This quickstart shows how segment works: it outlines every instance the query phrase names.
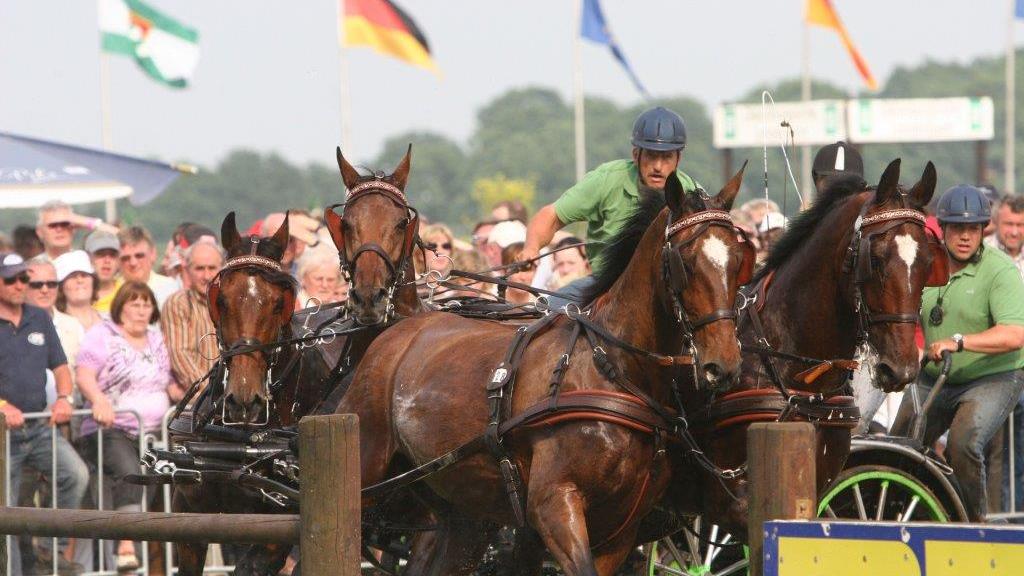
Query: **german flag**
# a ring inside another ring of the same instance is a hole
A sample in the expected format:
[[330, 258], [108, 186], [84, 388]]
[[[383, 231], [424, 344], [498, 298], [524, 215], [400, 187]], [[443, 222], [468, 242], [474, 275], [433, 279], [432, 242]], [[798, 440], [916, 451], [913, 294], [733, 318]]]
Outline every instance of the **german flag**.
[[344, 2], [344, 41], [347, 46], [365, 45], [383, 54], [390, 55], [417, 66], [436, 72], [437, 68], [431, 56], [430, 49], [425, 36], [409, 15], [389, 0], [339, 0]]

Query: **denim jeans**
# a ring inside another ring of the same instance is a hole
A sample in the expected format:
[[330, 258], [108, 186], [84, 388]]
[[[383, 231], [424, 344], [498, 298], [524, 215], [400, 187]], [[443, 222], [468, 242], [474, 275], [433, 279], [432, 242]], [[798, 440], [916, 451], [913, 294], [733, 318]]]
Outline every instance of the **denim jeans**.
[[[977, 522], [984, 521], [987, 510], [985, 459], [986, 446], [1003, 425], [1024, 389], [1024, 370], [1014, 370], [983, 377], [969, 383], [954, 385], [947, 383], [939, 393], [929, 411], [924, 436], [925, 445], [930, 447], [946, 430], [950, 431], [945, 453], [960, 487], [965, 507], [971, 520]], [[894, 432], [904, 434], [910, 429], [913, 413], [912, 394], [905, 394], [893, 428]], [[922, 404], [934, 384], [934, 379], [921, 371], [917, 381]]]
[[[46, 420], [29, 420], [21, 428], [10, 430], [10, 459], [8, 463], [8, 502], [11, 502], [11, 496], [19, 493], [22, 465], [27, 464], [44, 473], [52, 483], [52, 465], [54, 452], [53, 429]], [[88, 485], [89, 475], [88, 468], [68, 441], [58, 433], [55, 442], [56, 467], [57, 507], [72, 509], [78, 508]], [[22, 574], [20, 553], [17, 546], [9, 546], [9, 550], [12, 574]]]
[[577, 279], [564, 286], [555, 293], [564, 295], [564, 298], [553, 296], [548, 296], [549, 308], [554, 311], [560, 311], [567, 303], [574, 303], [578, 305], [582, 308], [584, 303], [582, 300], [584, 293], [590, 291], [596, 282], [593, 276], [588, 275]]

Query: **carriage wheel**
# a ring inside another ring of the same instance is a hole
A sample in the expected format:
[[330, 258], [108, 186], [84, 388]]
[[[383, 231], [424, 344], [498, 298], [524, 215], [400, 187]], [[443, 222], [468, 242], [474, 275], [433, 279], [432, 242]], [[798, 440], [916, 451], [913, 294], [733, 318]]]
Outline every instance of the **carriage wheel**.
[[[644, 570], [642, 574], [646, 576], [721, 576], [747, 574], [748, 550], [744, 545], [741, 555], [737, 549], [712, 545], [702, 541], [688, 531], [683, 531], [644, 546]], [[726, 544], [732, 541], [732, 536], [721, 532], [716, 524], [702, 530], [699, 516], [693, 523], [693, 529], [708, 541]]]
[[899, 469], [882, 465], [862, 465], [843, 470], [834, 483], [819, 503], [818, 513], [819, 517], [854, 519], [869, 521], [892, 521], [903, 522], [916, 521], [949, 522], [950, 516], [943, 504], [921, 480]]

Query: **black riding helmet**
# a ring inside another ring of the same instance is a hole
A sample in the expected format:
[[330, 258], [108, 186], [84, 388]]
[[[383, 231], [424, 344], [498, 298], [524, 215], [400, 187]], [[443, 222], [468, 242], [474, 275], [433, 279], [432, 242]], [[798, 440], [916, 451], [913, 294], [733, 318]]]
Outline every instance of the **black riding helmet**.
[[991, 218], [991, 202], [982, 190], [974, 186], [962, 184], [948, 189], [940, 198], [937, 205], [936, 216], [939, 222], [943, 224], [950, 223], [976, 223], [987, 224]]
[[687, 138], [685, 125], [682, 118], [674, 112], [663, 107], [656, 107], [642, 113], [635, 121], [632, 133], [632, 145], [637, 148], [658, 151], [677, 151], [685, 148]]

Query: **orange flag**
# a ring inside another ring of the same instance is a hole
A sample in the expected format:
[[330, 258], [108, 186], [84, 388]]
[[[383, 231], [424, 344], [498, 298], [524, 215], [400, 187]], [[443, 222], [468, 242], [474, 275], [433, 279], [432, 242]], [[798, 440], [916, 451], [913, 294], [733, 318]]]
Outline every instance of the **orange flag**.
[[846, 29], [840, 20], [830, 0], [807, 0], [805, 18], [806, 23], [833, 29], [838, 34], [862, 78], [871, 90], [877, 90], [877, 83], [866, 62], [852, 42]]

